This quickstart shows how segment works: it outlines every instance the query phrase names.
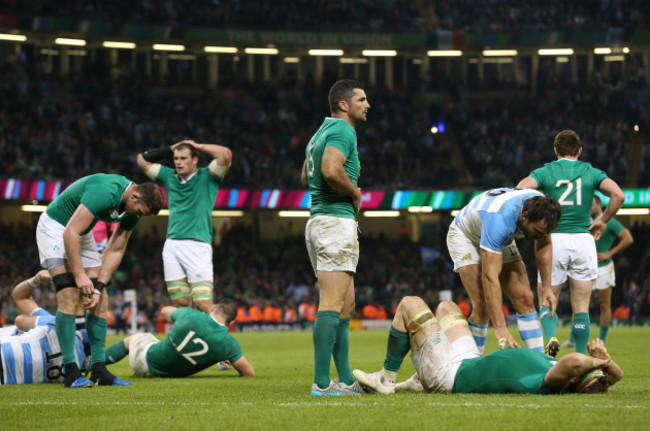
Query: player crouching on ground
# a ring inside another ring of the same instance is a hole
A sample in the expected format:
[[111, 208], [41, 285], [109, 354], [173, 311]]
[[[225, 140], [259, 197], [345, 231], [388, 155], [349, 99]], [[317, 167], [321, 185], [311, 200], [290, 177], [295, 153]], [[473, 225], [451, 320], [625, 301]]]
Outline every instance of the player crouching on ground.
[[[455, 303], [446, 300], [439, 305], [435, 317], [423, 300], [417, 297], [404, 297], [400, 303], [390, 329], [386, 357], [382, 371], [371, 373], [354, 370], [353, 375], [366, 390], [387, 394], [402, 390], [411, 390], [441, 393], [528, 393], [545, 395], [569, 392], [590, 393], [605, 393], [609, 386], [619, 381], [623, 376], [623, 371], [610, 357], [602, 341], [595, 338], [587, 348], [589, 354], [571, 353], [558, 360], [535, 350], [524, 348], [498, 350], [484, 357], [480, 356], [479, 352], [466, 320]], [[405, 382], [395, 384], [396, 375], [409, 349], [417, 373]]]
[[130, 365], [137, 377], [183, 377], [194, 374], [222, 361], [226, 361], [236, 369], [241, 376], [254, 376], [254, 368], [243, 355], [240, 345], [229, 332], [227, 327], [234, 320], [237, 313], [237, 302], [229, 299], [224, 299], [212, 307], [210, 314], [186, 307], [178, 308], [169, 305], [161, 309], [162, 316], [174, 325], [163, 341], [159, 341], [152, 333], [141, 333], [132, 335], [110, 346], [106, 351], [107, 364], [116, 363], [128, 354]]

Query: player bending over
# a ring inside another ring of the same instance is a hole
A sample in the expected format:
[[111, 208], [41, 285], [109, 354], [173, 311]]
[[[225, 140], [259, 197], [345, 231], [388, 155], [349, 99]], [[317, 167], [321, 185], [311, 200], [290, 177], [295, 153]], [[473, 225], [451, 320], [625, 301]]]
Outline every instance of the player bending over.
[[[619, 381], [623, 376], [623, 371], [610, 357], [602, 341], [598, 339], [593, 340], [587, 349], [589, 354], [571, 353], [558, 360], [535, 350], [524, 348], [498, 350], [486, 356], [481, 356], [465, 318], [456, 304], [446, 300], [439, 305], [435, 317], [423, 300], [417, 297], [404, 297], [400, 303], [390, 329], [386, 357], [382, 370], [374, 373], [367, 373], [360, 370], [353, 370], [354, 376], [366, 390], [387, 394], [393, 393], [397, 390], [411, 390], [441, 393], [528, 393], [545, 395], [569, 392], [588, 393], [605, 393], [609, 386]], [[396, 385], [395, 379], [402, 362], [409, 350], [417, 373], [406, 381]]]

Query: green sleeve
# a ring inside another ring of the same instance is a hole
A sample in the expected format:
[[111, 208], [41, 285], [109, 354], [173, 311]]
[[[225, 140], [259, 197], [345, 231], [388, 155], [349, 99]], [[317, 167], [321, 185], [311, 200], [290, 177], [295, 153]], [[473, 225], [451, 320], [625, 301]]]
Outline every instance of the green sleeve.
[[156, 179], [158, 182], [164, 185], [168, 181], [174, 176], [175, 171], [167, 166], [161, 165], [161, 168], [159, 173]]
[[355, 138], [350, 133], [346, 133], [341, 130], [336, 130], [331, 133], [328, 137], [325, 147], [334, 147], [339, 149], [344, 155], [347, 159], [350, 155], [353, 150], [355, 142]]
[[113, 191], [102, 187], [90, 187], [85, 191], [79, 203], [82, 204], [97, 218], [100, 212], [105, 211], [115, 206], [115, 198], [113, 195]]
[[618, 237], [619, 233], [625, 228], [619, 221], [613, 218], [608, 222], [608, 224], [607, 228], [611, 229], [614, 234]]
[[530, 173], [530, 176], [536, 181], [538, 185], [538, 189], [543, 189], [544, 184], [543, 180], [544, 174], [544, 167], [535, 170]]
[[243, 356], [243, 353], [240, 345], [237, 340], [233, 337], [231, 337], [231, 345], [228, 353], [229, 355], [228, 360], [232, 363], [233, 363], [238, 360]]
[[134, 215], [128, 215], [121, 220], [119, 224], [121, 228], [127, 231], [131, 231], [134, 230], [137, 225], [140, 221], [141, 218]]

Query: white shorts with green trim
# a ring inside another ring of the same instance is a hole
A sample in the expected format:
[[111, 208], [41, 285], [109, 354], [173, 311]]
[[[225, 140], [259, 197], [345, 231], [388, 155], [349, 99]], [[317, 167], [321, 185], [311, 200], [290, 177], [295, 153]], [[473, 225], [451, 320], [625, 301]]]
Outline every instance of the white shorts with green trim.
[[[551, 236], [553, 252], [552, 264], [551, 285], [556, 286], [564, 284], [569, 278], [579, 281], [586, 281], [595, 280], [598, 274], [597, 255], [594, 238], [590, 233], [552, 233]], [[541, 283], [541, 279], [538, 272], [538, 283]]]
[[187, 279], [188, 283], [193, 284], [202, 281], [208, 281], [212, 283], [214, 278], [212, 257], [213, 255], [212, 245], [204, 242], [188, 239], [168, 239], [165, 242], [162, 255], [164, 267], [164, 276], [166, 282]]
[[347, 272], [355, 273], [359, 258], [358, 225], [356, 220], [341, 217], [323, 216], [316, 216], [308, 221], [305, 230], [305, 238], [308, 254], [315, 274], [318, 275], [318, 271]]
[[598, 274], [597, 278], [594, 283], [593, 290], [604, 290], [611, 287], [615, 287], [615, 271], [614, 262], [610, 261], [608, 264], [598, 268]]
[[442, 393], [451, 393], [454, 383], [455, 377], [462, 362], [466, 359], [472, 359], [480, 356], [475, 340], [471, 335], [461, 337], [453, 343], [449, 342], [443, 331], [436, 331], [429, 336], [421, 348], [411, 354], [411, 358], [422, 384], [427, 392]]
[[[63, 233], [66, 227], [49, 217], [46, 212], [42, 212], [37, 225], [36, 236], [40, 263], [43, 268], [50, 269], [67, 264], [68, 262], [65, 252], [65, 248], [63, 238]], [[89, 268], [100, 267], [102, 263], [92, 231], [84, 235], [80, 235], [81, 257], [82, 263], [84, 268]]]
[[[452, 223], [448, 230], [447, 239], [447, 244], [450, 256], [454, 264], [454, 271], [458, 272], [459, 268], [469, 265], [481, 265], [480, 245], [474, 242], [469, 238], [458, 228]], [[514, 240], [511, 243], [503, 247], [501, 251], [503, 264], [523, 260]]]
[[154, 375], [149, 368], [146, 359], [146, 354], [151, 346], [160, 342], [152, 333], [140, 333], [132, 336], [129, 346], [129, 362], [135, 376], [142, 377], [151, 377]]

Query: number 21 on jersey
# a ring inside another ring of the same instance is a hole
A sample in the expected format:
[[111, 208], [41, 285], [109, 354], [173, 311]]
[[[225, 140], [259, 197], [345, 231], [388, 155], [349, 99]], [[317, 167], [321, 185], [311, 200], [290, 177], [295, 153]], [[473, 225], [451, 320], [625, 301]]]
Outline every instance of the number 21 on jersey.
[[[192, 338], [197, 334], [193, 331], [189, 331], [187, 335], [183, 340], [176, 348], [179, 353], [192, 364], [195, 365], [198, 363], [194, 360], [194, 357], [203, 355], [208, 352], [209, 348], [206, 342], [202, 339], [198, 337]], [[182, 352], [191, 339], [194, 344], [198, 344], [203, 347], [199, 350], [185, 353]]]
[[[582, 204], [582, 178], [576, 178], [574, 187], [574, 182], [567, 180], [558, 180], [555, 185], [556, 189], [565, 186], [567, 187], [559, 198], [558, 201], [562, 206], [570, 206], [574, 205], [581, 206]], [[575, 193], [576, 198], [575, 202], [572, 200], [567, 200], [567, 199], [575, 187], [576, 190]]]

